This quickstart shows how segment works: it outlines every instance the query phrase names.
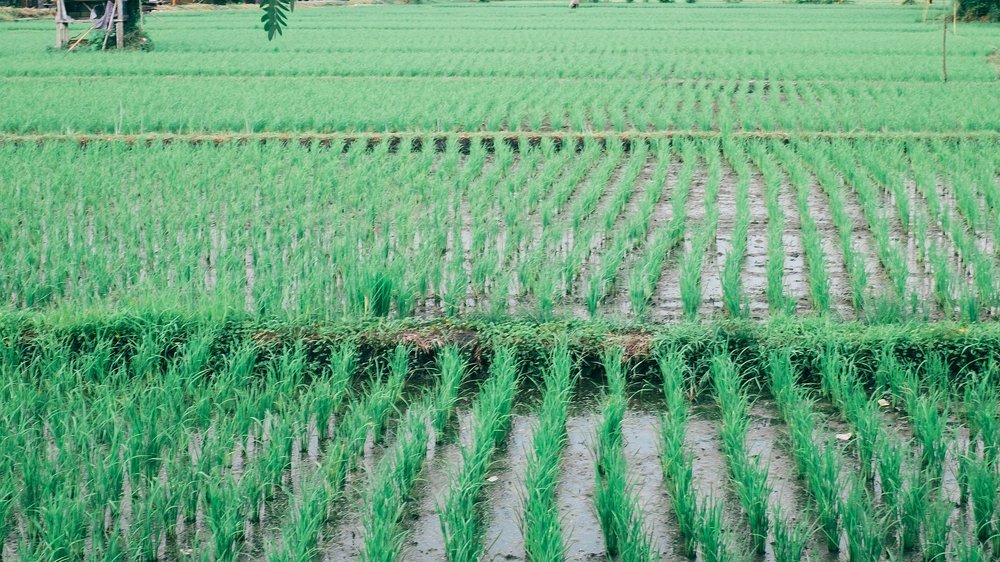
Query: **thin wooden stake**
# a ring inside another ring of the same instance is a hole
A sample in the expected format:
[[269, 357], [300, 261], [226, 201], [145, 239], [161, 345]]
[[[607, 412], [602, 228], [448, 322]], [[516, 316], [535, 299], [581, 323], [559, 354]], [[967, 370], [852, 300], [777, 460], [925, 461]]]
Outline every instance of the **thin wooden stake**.
[[948, 78], [947, 71], [947, 19], [946, 16], [943, 20], [943, 30], [942, 53], [943, 82], [947, 82]]

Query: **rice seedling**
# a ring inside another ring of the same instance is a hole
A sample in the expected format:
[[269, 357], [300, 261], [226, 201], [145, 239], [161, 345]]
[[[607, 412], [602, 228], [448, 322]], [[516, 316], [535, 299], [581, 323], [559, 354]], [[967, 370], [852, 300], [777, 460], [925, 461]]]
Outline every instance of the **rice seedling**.
[[945, 562], [949, 544], [949, 538], [951, 530], [949, 522], [954, 506], [943, 500], [932, 501], [927, 508], [924, 524], [924, 541], [922, 549], [925, 562]]
[[721, 146], [730, 166], [737, 175], [735, 191], [736, 207], [736, 216], [732, 236], [730, 252], [726, 257], [722, 273], [723, 304], [726, 311], [732, 318], [743, 318], [747, 313], [747, 300], [743, 290], [741, 277], [747, 246], [751, 216], [749, 192], [750, 172], [743, 147], [725, 137]]
[[439, 442], [443, 439], [443, 433], [454, 412], [454, 407], [457, 401], [459, 387], [465, 375], [464, 359], [456, 347], [446, 347], [438, 356], [438, 366], [440, 374], [440, 383], [437, 387], [438, 394], [433, 401], [432, 425]]
[[429, 439], [427, 421], [432, 405], [431, 399], [411, 407], [400, 427], [396, 442], [380, 461], [372, 477], [366, 511], [363, 518], [364, 540], [359, 559], [366, 562], [398, 560], [402, 553], [406, 532], [400, 525], [410, 492], [422, 468]]
[[670, 496], [681, 537], [682, 553], [692, 560], [696, 555], [697, 535], [699, 527], [697, 498], [693, 485], [693, 455], [684, 443], [688, 414], [687, 391], [687, 370], [682, 352], [678, 350], [666, 350], [658, 358], [659, 368], [663, 381], [663, 392], [667, 410], [661, 417], [662, 450], [661, 455], [662, 467], [667, 490]]
[[1000, 421], [997, 414], [1000, 395], [994, 386], [995, 376], [995, 371], [991, 370], [977, 376], [966, 383], [964, 391], [965, 417], [969, 424], [970, 442], [974, 442], [977, 438], [981, 441], [982, 453], [991, 465], [995, 465], [1000, 451]]
[[814, 434], [814, 416], [811, 400], [796, 384], [796, 374], [788, 351], [772, 352], [768, 360], [768, 372], [771, 390], [776, 400], [779, 411], [789, 428], [794, 455], [799, 472], [816, 504], [819, 525], [829, 551], [838, 553], [840, 546], [840, 465], [833, 443], [828, 443], [821, 449], [816, 442]]
[[596, 477], [594, 501], [600, 522], [607, 556], [627, 560], [643, 561], [652, 559], [654, 555], [649, 536], [643, 526], [643, 515], [638, 502], [638, 498], [628, 479], [621, 427], [626, 405], [623, 357], [624, 350], [618, 346], [603, 350], [602, 361], [608, 384], [603, 401], [601, 422], [598, 428], [595, 473]]
[[912, 472], [907, 479], [908, 484], [902, 493], [900, 512], [901, 527], [900, 532], [900, 545], [903, 552], [908, 552], [919, 547], [920, 533], [921, 526], [926, 515], [928, 487], [917, 472]]
[[723, 518], [723, 503], [711, 495], [702, 502], [698, 512], [698, 541], [701, 546], [702, 559], [708, 562], [721, 562], [731, 559], [730, 547], [724, 531]]
[[895, 440], [891, 440], [884, 436], [878, 446], [879, 451], [878, 460], [878, 472], [881, 484], [881, 495], [883, 504], [893, 513], [897, 512], [899, 508], [900, 496], [903, 486], [902, 466], [905, 455], [904, 450], [904, 445]]
[[788, 312], [793, 304], [785, 297], [783, 285], [785, 252], [783, 239], [784, 223], [784, 213], [779, 202], [779, 193], [781, 189], [781, 175], [770, 154], [763, 150], [763, 146], [754, 146], [750, 151], [751, 158], [763, 174], [765, 182], [768, 223], [768, 231], [767, 244], [768, 251], [767, 270], [767, 298], [770, 310], [774, 312]]
[[996, 500], [998, 485], [998, 478], [996, 472], [984, 458], [972, 459], [967, 463], [969, 494], [972, 501], [972, 511], [976, 537], [983, 543], [992, 537], [995, 531], [993, 519], [996, 508]]
[[751, 459], [746, 451], [745, 442], [749, 421], [749, 400], [736, 367], [726, 353], [713, 356], [711, 367], [717, 402], [722, 416], [721, 436], [736, 494], [746, 515], [752, 538], [753, 549], [758, 554], [764, 554], [770, 523], [767, 511], [771, 491], [768, 485], [768, 469], [761, 466], [759, 459]]
[[462, 470], [451, 479], [451, 486], [439, 510], [447, 560], [454, 562], [478, 560], [483, 552], [483, 527], [481, 523], [480, 503], [494, 453], [507, 434], [517, 384], [518, 366], [513, 350], [500, 349], [494, 354], [490, 368], [490, 379], [483, 385], [478, 398], [472, 409], [473, 440], [470, 446], [462, 448]]
[[935, 482], [940, 479], [947, 451], [947, 443], [945, 439], [947, 412], [947, 401], [941, 393], [934, 393], [929, 395], [925, 394], [909, 401], [908, 412], [913, 425], [915, 439], [921, 444], [921, 466]]
[[680, 260], [680, 291], [685, 319], [695, 320], [702, 301], [702, 291], [701, 282], [703, 265], [708, 251], [715, 238], [718, 224], [718, 212], [716, 204], [721, 178], [721, 171], [718, 147], [702, 146], [700, 152], [707, 162], [708, 176], [705, 186], [705, 221], [693, 235], [691, 247]]
[[524, 518], [522, 524], [527, 559], [537, 562], [564, 559], [566, 546], [563, 538], [556, 500], [556, 487], [558, 482], [560, 456], [566, 441], [566, 423], [568, 407], [576, 377], [572, 360], [566, 342], [559, 342], [553, 350], [550, 363], [545, 373], [542, 401], [538, 411], [538, 424], [535, 428], [532, 447], [525, 476]]
[[211, 530], [212, 537], [213, 557], [217, 560], [236, 560], [240, 553], [244, 537], [244, 523], [245, 515], [238, 488], [229, 476], [217, 471], [209, 476], [209, 481], [203, 490], [204, 494], [203, 505], [207, 527]]
[[847, 540], [849, 559], [853, 562], [880, 560], [884, 554], [886, 535], [885, 526], [874, 514], [874, 509], [870, 498], [863, 482], [855, 479], [851, 484], [848, 496], [844, 503], [841, 512]]
[[804, 554], [806, 546], [811, 536], [811, 528], [804, 520], [794, 524], [790, 521], [788, 515], [778, 506], [772, 515], [774, 538], [773, 546], [775, 562], [797, 562], [801, 560]]

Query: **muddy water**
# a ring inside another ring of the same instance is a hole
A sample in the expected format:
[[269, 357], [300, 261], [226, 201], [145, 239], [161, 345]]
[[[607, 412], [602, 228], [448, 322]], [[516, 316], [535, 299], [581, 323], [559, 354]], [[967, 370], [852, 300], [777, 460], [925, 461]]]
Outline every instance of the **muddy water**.
[[484, 561], [523, 560], [525, 555], [521, 529], [523, 486], [534, 420], [529, 415], [515, 415], [512, 420], [510, 436], [506, 448], [506, 453], [494, 468], [498, 480], [486, 490], [488, 521], [485, 536], [485, 546]]
[[707, 172], [703, 165], [699, 164], [694, 171], [686, 206], [686, 220], [683, 239], [677, 246], [672, 249], [664, 262], [664, 268], [654, 291], [652, 317], [659, 322], [677, 320], [683, 318], [683, 307], [680, 288], [680, 268], [682, 257], [691, 251], [694, 239], [701, 227], [706, 215], [705, 202], [705, 186], [707, 179]]
[[656, 552], [664, 559], [673, 559], [680, 550], [677, 541], [679, 534], [676, 524], [670, 517], [671, 509], [670, 502], [664, 485], [662, 468], [660, 458], [660, 423], [657, 414], [631, 411], [624, 416], [622, 429], [625, 453], [628, 463], [628, 476], [639, 499], [639, 506], [644, 516], [645, 530], [651, 538]]
[[412, 562], [440, 560], [445, 558], [444, 538], [440, 523], [439, 508], [444, 502], [449, 489], [449, 483], [461, 468], [461, 447], [467, 445], [471, 440], [471, 415], [469, 411], [459, 412], [459, 439], [437, 443], [432, 439], [429, 445], [423, 471], [413, 491], [415, 506], [411, 509], [408, 518], [413, 522], [409, 527], [409, 534], [405, 543], [403, 560]]
[[586, 561], [604, 559], [604, 545], [599, 523], [593, 502], [595, 485], [594, 448], [596, 429], [599, 419], [597, 414], [591, 415], [571, 415], [567, 421], [567, 443], [563, 456], [561, 467], [562, 478], [557, 489], [557, 501], [567, 545], [567, 560]]
[[840, 244], [839, 234], [833, 222], [829, 201], [818, 185], [816, 179], [811, 177], [808, 199], [808, 205], [821, 239], [821, 246], [824, 254], [825, 266], [830, 282], [831, 307], [841, 318], [852, 319], [854, 315], [850, 276], [846, 270], [843, 251]]
[[788, 177], [783, 174], [778, 199], [785, 215], [785, 222], [782, 240], [784, 251], [783, 292], [787, 298], [795, 301], [795, 311], [801, 312], [812, 308], [802, 237], [801, 221], [796, 202], [795, 188], [790, 182]]
[[629, 285], [628, 273], [632, 270], [656, 231], [661, 228], [665, 228], [672, 218], [672, 210], [671, 201], [676, 189], [677, 178], [680, 162], [675, 158], [671, 158], [664, 185], [652, 186], [652, 188], [660, 190], [660, 196], [654, 208], [646, 233], [646, 238], [642, 240], [632, 249], [623, 262], [623, 267], [615, 281], [613, 296], [609, 299], [611, 311], [625, 315], [630, 314], [632, 310], [629, 295]]
[[718, 215], [715, 235], [707, 250], [702, 272], [702, 290], [703, 300], [699, 309], [699, 318], [707, 318], [723, 312], [723, 298], [722, 275], [727, 257], [731, 250], [736, 211], [735, 187], [738, 181], [734, 172], [728, 165], [723, 164], [721, 179], [717, 196]]
[[750, 221], [748, 232], [746, 257], [742, 276], [743, 288], [748, 300], [751, 318], [765, 318], [768, 312], [767, 293], [767, 229], [768, 221], [764, 179], [758, 171], [753, 171], [749, 187], [750, 211]]

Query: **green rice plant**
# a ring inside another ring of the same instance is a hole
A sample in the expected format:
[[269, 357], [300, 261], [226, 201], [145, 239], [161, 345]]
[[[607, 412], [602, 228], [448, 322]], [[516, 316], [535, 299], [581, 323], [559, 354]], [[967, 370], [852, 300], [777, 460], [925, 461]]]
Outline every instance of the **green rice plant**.
[[722, 416], [721, 434], [730, 474], [735, 490], [748, 521], [754, 550], [761, 555], [765, 551], [770, 523], [767, 510], [771, 490], [768, 485], [768, 469], [761, 466], [759, 459], [751, 460], [745, 448], [745, 442], [749, 421], [749, 399], [736, 368], [728, 354], [720, 353], [712, 357], [711, 370], [719, 409]]
[[[809, 207], [809, 197], [811, 186], [811, 180], [807, 171], [795, 160], [785, 162], [786, 169], [790, 180], [795, 189], [796, 200], [802, 233], [802, 241], [805, 254], [811, 296], [814, 307], [821, 313], [827, 313], [830, 309], [830, 281], [827, 270], [826, 257], [823, 248], [820, 233]], [[778, 152], [773, 147], [771, 152]]]
[[963, 536], [957, 542], [956, 554], [955, 559], [959, 562], [985, 562], [991, 559], [986, 552], [982, 544], [976, 541]]
[[85, 498], [81, 496], [77, 490], [68, 487], [61, 490], [55, 491], [50, 500], [42, 508], [41, 518], [44, 525], [44, 533], [42, 539], [44, 543], [45, 558], [52, 560], [75, 560], [83, 557], [87, 531], [87, 519]]
[[459, 387], [465, 375], [464, 359], [457, 347], [449, 346], [442, 350], [438, 357], [438, 367], [440, 374], [440, 379], [437, 389], [438, 394], [433, 401], [432, 424], [438, 441], [442, 441], [444, 431], [454, 412], [454, 407], [457, 401]]
[[724, 534], [723, 513], [723, 503], [711, 495], [703, 500], [698, 513], [698, 541], [701, 546], [702, 559], [708, 562], [722, 562], [731, 559], [729, 544]]
[[996, 472], [984, 458], [976, 458], [967, 463], [969, 492], [972, 503], [973, 521], [975, 526], [976, 536], [981, 542], [985, 542], [992, 537], [995, 532], [993, 520], [996, 509], [996, 502], [998, 486], [998, 477]]
[[948, 405], [942, 393], [934, 393], [929, 395], [925, 394], [913, 399], [909, 400], [908, 413], [913, 424], [914, 436], [921, 446], [921, 468], [928, 473], [934, 481], [940, 480], [947, 451], [947, 444], [945, 437]]
[[157, 480], [153, 480], [147, 487], [144, 501], [138, 502], [133, 513], [133, 519], [130, 524], [128, 545], [132, 559], [147, 561], [157, 560], [159, 545], [165, 534], [166, 514], [159, 511], [166, 505], [164, 492], [166, 488]]
[[902, 493], [900, 515], [901, 529], [900, 533], [901, 539], [901, 548], [904, 553], [919, 547], [920, 531], [927, 509], [927, 485], [920, 477], [919, 472], [912, 472], [907, 479], [908, 485]]
[[874, 509], [863, 481], [855, 479], [851, 484], [847, 499], [845, 501], [841, 512], [847, 539], [849, 558], [852, 562], [859, 562], [876, 561], [881, 559], [885, 551], [886, 533], [884, 524], [874, 514]]
[[973, 461], [973, 457], [970, 453], [970, 446], [956, 443], [955, 448], [954, 456], [956, 464], [956, 483], [959, 493], [958, 506], [963, 507], [967, 505], [969, 496], [969, 464]]
[[785, 227], [785, 216], [779, 200], [782, 180], [781, 174], [771, 155], [762, 144], [753, 144], [748, 151], [751, 158], [764, 176], [768, 223], [767, 247], [768, 251], [767, 270], [767, 297], [770, 310], [776, 313], [787, 313], [793, 308], [794, 302], [787, 298], [783, 288], [785, 253], [783, 242], [783, 234]]
[[808, 524], [804, 521], [793, 524], [780, 506], [775, 508], [772, 515], [774, 536], [773, 549], [775, 562], [799, 562], [802, 558], [811, 535], [811, 530]]
[[882, 503], [892, 513], [897, 513], [899, 509], [900, 495], [903, 489], [902, 470], [904, 455], [904, 446], [896, 440], [890, 439], [883, 434], [878, 446], [879, 453], [877, 457], [878, 473], [880, 478]]
[[[0, 484], [0, 541], [5, 542], [11, 531], [14, 521], [13, 515], [17, 497], [17, 492], [14, 478], [5, 478]], [[3, 464], [5, 474], [13, 474], [13, 468], [5, 461]]]
[[840, 491], [839, 464], [832, 443], [827, 443], [820, 454], [812, 455], [816, 464], [811, 468], [806, 477], [810, 490], [817, 504], [818, 519], [829, 552], [839, 552], [841, 502], [839, 496]]
[[696, 555], [698, 524], [698, 513], [697, 498], [693, 484], [693, 453], [684, 445], [688, 415], [687, 390], [686, 392], [687, 369], [682, 351], [674, 349], [666, 349], [658, 357], [658, 363], [663, 382], [663, 390], [666, 407], [666, 412], [660, 416], [662, 441], [661, 456], [662, 469], [681, 537], [682, 553], [692, 560]]
[[721, 166], [718, 146], [706, 142], [699, 150], [706, 162], [708, 176], [704, 188], [705, 219], [702, 225], [693, 235], [691, 247], [681, 259], [680, 268], [680, 292], [685, 318], [694, 321], [702, 301], [701, 279], [703, 266], [709, 249], [715, 241], [718, 222], [719, 211], [716, 204], [721, 180]]
[[981, 442], [983, 456], [989, 461], [991, 465], [995, 465], [1000, 451], [1000, 420], [997, 413], [1000, 402], [1000, 395], [995, 386], [995, 371], [991, 369], [984, 373], [976, 375], [966, 382], [964, 390], [964, 416], [969, 423], [970, 441], [974, 442], [978, 438]]
[[[303, 485], [303, 493], [299, 495], [292, 495], [293, 503], [288, 510], [293, 514], [289, 522], [283, 529], [284, 533], [279, 546], [267, 553], [268, 562], [289, 562], [313, 559], [319, 552], [319, 541], [324, 523], [327, 517], [327, 507], [329, 500], [326, 486], [321, 482], [308, 482]], [[316, 480], [321, 477], [317, 473]]]
[[624, 366], [623, 361], [624, 350], [620, 347], [612, 347], [602, 351], [602, 364], [606, 373], [608, 387], [602, 402], [603, 417], [598, 429], [595, 462], [595, 484], [594, 501], [603, 534], [606, 553], [611, 557], [619, 557], [623, 560], [651, 560], [654, 555], [649, 536], [643, 528], [643, 516], [634, 490], [628, 479], [621, 426], [626, 407]]
[[942, 562], [946, 560], [950, 530], [949, 520], [953, 511], [953, 505], [943, 500], [938, 500], [930, 503], [925, 514], [924, 528], [923, 557], [925, 562]]
[[683, 241], [687, 225], [687, 212], [686, 205], [691, 189], [694, 171], [697, 163], [697, 151], [694, 144], [689, 142], [679, 142], [678, 146], [683, 163], [679, 171], [675, 189], [671, 197], [671, 219], [669, 223], [653, 232], [653, 238], [647, 245], [645, 251], [638, 259], [630, 276], [628, 292], [633, 316], [641, 318], [645, 315], [666, 261], [678, 245]]
[[545, 373], [543, 394], [525, 476], [524, 517], [522, 523], [526, 557], [533, 562], [561, 560], [565, 558], [566, 547], [562, 533], [556, 498], [556, 491], [559, 479], [559, 466], [561, 454], [566, 442], [566, 423], [569, 402], [576, 379], [572, 359], [567, 345], [564, 341], [557, 343], [552, 352], [550, 363]]
[[793, 452], [799, 472], [816, 504], [819, 525], [830, 552], [838, 552], [840, 541], [840, 467], [834, 446], [829, 442], [821, 450], [815, 440], [814, 417], [811, 400], [796, 384], [796, 376], [789, 350], [771, 352], [768, 358], [768, 374], [772, 393], [776, 400], [779, 412], [789, 428]]
[[242, 499], [238, 488], [229, 476], [216, 471], [209, 476], [209, 480], [203, 490], [203, 503], [206, 525], [211, 532], [214, 559], [228, 561], [237, 559], [243, 546], [245, 513]]
[[379, 462], [372, 477], [369, 496], [366, 502], [367, 508], [363, 517], [364, 537], [359, 559], [366, 562], [382, 561], [389, 562], [398, 560], [401, 556], [406, 533], [401, 524], [409, 496], [423, 465], [429, 440], [427, 419], [432, 408], [431, 399], [411, 407], [399, 430], [397, 440]]
[[729, 316], [735, 318], [744, 318], [747, 313], [747, 300], [743, 290], [741, 277], [746, 254], [751, 216], [749, 191], [750, 181], [750, 171], [744, 146], [724, 136], [722, 143], [723, 152], [730, 166], [736, 174], [735, 199], [736, 215], [732, 234], [730, 250], [726, 257], [721, 276], [724, 308]]
[[471, 562], [479, 559], [483, 552], [483, 526], [480, 505], [486, 480], [495, 451], [500, 446], [507, 434], [518, 380], [518, 366], [515, 354], [511, 349], [499, 348], [494, 355], [490, 367], [490, 378], [484, 384], [472, 409], [473, 442], [462, 449], [462, 469], [451, 480], [451, 485], [439, 510], [447, 560], [454, 562], [466, 561]]

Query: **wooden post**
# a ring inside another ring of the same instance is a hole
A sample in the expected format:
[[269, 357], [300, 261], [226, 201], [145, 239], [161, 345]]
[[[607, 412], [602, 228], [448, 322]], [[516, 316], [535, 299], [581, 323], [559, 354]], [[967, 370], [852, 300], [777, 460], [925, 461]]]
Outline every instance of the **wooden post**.
[[115, 0], [115, 10], [116, 14], [115, 21], [116, 43], [116, 47], [120, 49], [124, 48], [124, 25], [123, 0]]
[[948, 77], [947, 72], [947, 20], [946, 15], [943, 19], [943, 30], [942, 53], [943, 82], [947, 82]]
[[56, 26], [56, 37], [55, 46], [58, 50], [64, 47], [69, 43], [69, 25], [66, 21], [66, 12], [63, 0], [57, 0], [55, 20]]

